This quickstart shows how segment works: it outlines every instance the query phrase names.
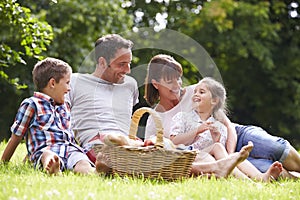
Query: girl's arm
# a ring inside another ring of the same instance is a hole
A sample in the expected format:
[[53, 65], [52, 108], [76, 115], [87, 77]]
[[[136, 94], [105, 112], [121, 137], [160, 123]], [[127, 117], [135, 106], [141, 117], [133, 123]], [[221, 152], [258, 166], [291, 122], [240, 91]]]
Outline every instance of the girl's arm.
[[170, 135], [170, 138], [175, 145], [181, 144], [188, 145], [192, 144], [194, 142], [195, 138], [198, 134], [200, 134], [209, 129], [210, 122], [204, 122], [198, 127], [197, 128], [184, 133], [180, 133], [176, 135]]
[[2, 155], [1, 161], [7, 162], [10, 161], [11, 158], [20, 142], [21, 142], [22, 138], [22, 136], [18, 136], [14, 134], [13, 133]]

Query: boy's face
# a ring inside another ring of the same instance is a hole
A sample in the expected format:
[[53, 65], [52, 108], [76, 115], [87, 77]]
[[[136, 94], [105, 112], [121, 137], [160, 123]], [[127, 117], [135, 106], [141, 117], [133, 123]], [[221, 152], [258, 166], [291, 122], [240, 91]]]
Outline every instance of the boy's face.
[[55, 81], [54, 85], [54, 89], [51, 96], [54, 100], [56, 104], [63, 104], [65, 100], [65, 94], [67, 94], [70, 90], [70, 81], [71, 73], [68, 73], [64, 75], [63, 78], [61, 78], [57, 84]]

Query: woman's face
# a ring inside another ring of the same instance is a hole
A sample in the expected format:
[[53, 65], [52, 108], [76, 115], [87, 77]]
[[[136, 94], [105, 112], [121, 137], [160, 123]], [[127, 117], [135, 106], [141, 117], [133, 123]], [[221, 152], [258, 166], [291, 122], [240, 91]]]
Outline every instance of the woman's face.
[[180, 76], [179, 78], [175, 78], [167, 80], [162, 78], [159, 82], [158, 81], [157, 87], [160, 97], [160, 99], [166, 98], [172, 100], [178, 100], [180, 97], [181, 88], [182, 84], [182, 80]]

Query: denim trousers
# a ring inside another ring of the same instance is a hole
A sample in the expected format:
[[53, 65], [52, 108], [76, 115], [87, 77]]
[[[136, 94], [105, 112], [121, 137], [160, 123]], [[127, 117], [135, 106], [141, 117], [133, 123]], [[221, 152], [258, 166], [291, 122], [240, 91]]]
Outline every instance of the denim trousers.
[[280, 137], [273, 136], [268, 133], [263, 129], [259, 127], [251, 125], [238, 125], [238, 123], [235, 127], [237, 134], [237, 142], [236, 151], [240, 151], [242, 147], [248, 144], [248, 141], [252, 141], [254, 145], [253, 149], [250, 153], [249, 157], [247, 159], [258, 169], [263, 173], [267, 171], [274, 161], [278, 161], [282, 163], [286, 158], [288, 154], [290, 149], [290, 145], [288, 141]]

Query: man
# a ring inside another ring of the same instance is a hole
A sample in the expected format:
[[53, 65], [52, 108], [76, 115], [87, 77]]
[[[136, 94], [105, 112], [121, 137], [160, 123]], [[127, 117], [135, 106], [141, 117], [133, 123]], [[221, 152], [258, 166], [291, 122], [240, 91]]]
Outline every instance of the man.
[[76, 138], [82, 147], [88, 150], [89, 157], [94, 163], [96, 159], [92, 148], [92, 144], [101, 143], [105, 134], [112, 133], [128, 135], [129, 131], [133, 106], [138, 103], [138, 89], [136, 80], [128, 75], [130, 72], [130, 66], [132, 59], [132, 50], [133, 43], [116, 34], [109, 34], [98, 39], [95, 44], [95, 50], [96, 70], [91, 74], [73, 74], [71, 80], [71, 89], [67, 98], [71, 106], [72, 122], [72, 127], [75, 133]]

